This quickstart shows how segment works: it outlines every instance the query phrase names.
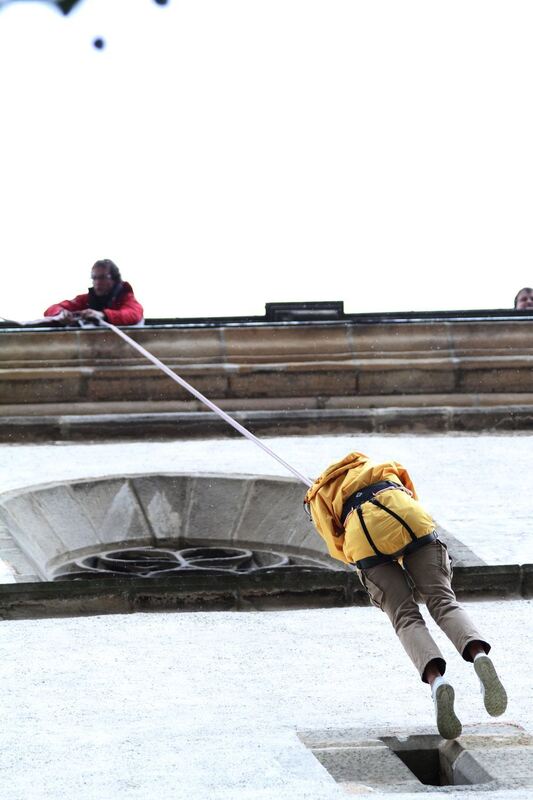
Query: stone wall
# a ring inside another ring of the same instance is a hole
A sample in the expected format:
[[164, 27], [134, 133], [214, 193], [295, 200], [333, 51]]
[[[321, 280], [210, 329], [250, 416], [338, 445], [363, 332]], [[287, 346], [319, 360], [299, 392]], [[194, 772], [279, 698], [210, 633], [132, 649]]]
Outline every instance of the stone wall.
[[[456, 409], [472, 409], [486, 421], [480, 427], [531, 427], [533, 406], [533, 320], [512, 317], [505, 319], [412, 321], [363, 323], [352, 320], [329, 322], [154, 326], [127, 330], [129, 335], [221, 407], [231, 411], [272, 413], [325, 412], [342, 421], [344, 412], [363, 412], [373, 420], [373, 409]], [[0, 331], [0, 407], [3, 418], [30, 418], [75, 415], [122, 415], [204, 412], [204, 406], [109, 330], [5, 329]], [[507, 416], [513, 425], [504, 424]]]

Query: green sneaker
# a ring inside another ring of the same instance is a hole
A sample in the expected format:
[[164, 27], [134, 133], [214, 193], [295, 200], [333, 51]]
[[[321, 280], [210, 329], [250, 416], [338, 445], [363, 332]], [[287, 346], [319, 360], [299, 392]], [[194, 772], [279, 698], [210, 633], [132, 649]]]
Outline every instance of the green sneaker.
[[462, 729], [461, 723], [454, 711], [454, 705], [455, 693], [452, 685], [439, 676], [434, 682], [432, 688], [432, 693], [435, 707], [437, 727], [440, 735], [445, 739], [456, 739], [461, 735]]
[[507, 706], [507, 694], [498, 676], [491, 660], [486, 654], [477, 656], [474, 660], [474, 668], [479, 679], [485, 707], [489, 715], [496, 717], [504, 713]]

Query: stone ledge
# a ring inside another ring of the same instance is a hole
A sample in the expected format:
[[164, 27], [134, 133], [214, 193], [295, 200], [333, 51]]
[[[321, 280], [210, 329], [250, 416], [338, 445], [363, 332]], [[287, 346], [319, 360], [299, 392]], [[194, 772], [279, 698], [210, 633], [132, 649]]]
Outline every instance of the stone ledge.
[[[235, 399], [211, 398], [220, 408], [231, 414], [253, 411], [277, 412], [293, 410], [310, 411], [318, 409], [341, 410], [355, 410], [397, 408], [434, 408], [438, 407], [465, 408], [492, 408], [496, 407], [515, 408], [533, 408], [533, 393], [456, 393], [440, 394], [432, 392], [427, 394], [383, 395], [356, 395], [352, 396], [330, 395], [304, 395], [289, 397], [256, 397]], [[188, 400], [122, 400], [101, 402], [91, 401], [77, 402], [75, 406], [76, 416], [178, 413], [205, 412], [205, 404], [191, 396]], [[0, 417], [59, 417], [73, 415], [73, 403], [60, 401], [39, 403], [0, 403]]]
[[[235, 401], [253, 398], [316, 396], [387, 396], [441, 394], [530, 394], [533, 356], [483, 357], [468, 361], [452, 358], [415, 359], [407, 358], [393, 360], [382, 357], [371, 360], [346, 359], [338, 361], [315, 360], [246, 365], [224, 364], [198, 364], [181, 366], [169, 358], [165, 362], [198, 390], [213, 398], [225, 398]], [[190, 393], [151, 364], [104, 366], [49, 367], [43, 358], [42, 367], [14, 369], [0, 369], [0, 402], [5, 405], [65, 402], [76, 403], [97, 402], [189, 401]]]
[[[270, 435], [308, 435], [342, 433], [426, 433], [431, 432], [520, 431], [533, 430], [533, 408], [529, 406], [491, 406], [478, 408], [467, 407], [331, 409], [256, 411], [238, 411], [231, 414], [237, 421], [257, 434]], [[164, 412], [144, 414], [116, 414], [17, 416], [0, 418], [0, 442], [87, 441], [138, 440], [139, 438], [170, 439], [237, 436], [235, 430], [211, 412]]]
[[[302, 570], [273, 571], [255, 575], [200, 576], [186, 575], [170, 579], [119, 578], [12, 584], [0, 585], [0, 619], [24, 619], [149, 611], [251, 610], [368, 605], [368, 599], [355, 573], [348, 571], [329, 571], [306, 568]], [[454, 588], [459, 598], [476, 600], [495, 596], [501, 599], [533, 596], [531, 580], [533, 565], [458, 567], [454, 574]]]
[[[443, 319], [370, 321], [351, 319], [333, 322], [248, 324], [244, 321], [210, 326], [204, 324], [169, 325], [126, 329], [129, 336], [153, 352], [157, 357], [178, 364], [234, 364], [303, 362], [320, 360], [379, 359], [384, 355], [414, 359], [427, 356], [457, 359], [493, 355], [501, 357], [531, 356], [533, 349], [533, 326], [530, 320], [513, 312], [504, 319], [478, 318], [474, 320]], [[107, 330], [48, 329], [3, 329], [0, 365], [7, 367], [29, 367], [41, 365], [44, 360], [56, 367], [104, 364], [139, 364], [143, 361], [126, 343]]]
[[402, 728], [340, 729], [317, 731], [299, 731], [298, 736], [341, 787], [349, 794], [366, 794], [375, 791], [385, 794], [432, 792], [445, 793], [468, 790], [475, 793], [476, 797], [501, 789], [522, 789], [533, 786], [533, 737], [522, 727], [514, 724], [493, 722], [488, 724], [468, 725], [463, 728], [463, 734], [456, 740], [445, 741], [436, 733], [434, 728], [422, 727], [416, 730]]

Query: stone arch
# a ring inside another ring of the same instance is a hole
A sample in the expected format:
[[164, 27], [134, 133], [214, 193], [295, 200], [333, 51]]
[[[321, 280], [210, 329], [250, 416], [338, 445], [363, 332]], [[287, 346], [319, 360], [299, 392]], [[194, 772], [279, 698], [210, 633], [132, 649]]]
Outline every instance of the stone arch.
[[327, 555], [323, 543], [302, 509], [303, 493], [301, 484], [290, 478], [232, 474], [228, 475], [201, 473], [159, 473], [111, 476], [38, 485], [0, 495], [0, 519], [16, 545], [31, 563], [40, 580], [50, 580], [70, 570], [73, 562], [102, 552], [151, 547], [174, 549], [206, 547], [245, 549], [288, 556], [292, 564], [312, 564], [330, 569], [340, 568]]

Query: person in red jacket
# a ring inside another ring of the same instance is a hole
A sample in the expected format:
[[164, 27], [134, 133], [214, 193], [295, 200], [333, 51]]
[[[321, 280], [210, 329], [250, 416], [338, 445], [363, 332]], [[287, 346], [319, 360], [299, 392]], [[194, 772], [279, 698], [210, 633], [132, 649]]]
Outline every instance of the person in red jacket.
[[95, 262], [91, 271], [92, 286], [87, 293], [78, 295], [71, 300], [64, 300], [47, 308], [44, 313], [44, 317], [55, 317], [56, 321], [64, 325], [75, 324], [79, 318], [89, 321], [97, 321], [103, 319], [114, 325], [135, 325], [143, 322], [143, 308], [134, 296], [133, 290], [130, 284], [122, 280], [120, 272], [115, 263], [109, 259], [103, 259]]

